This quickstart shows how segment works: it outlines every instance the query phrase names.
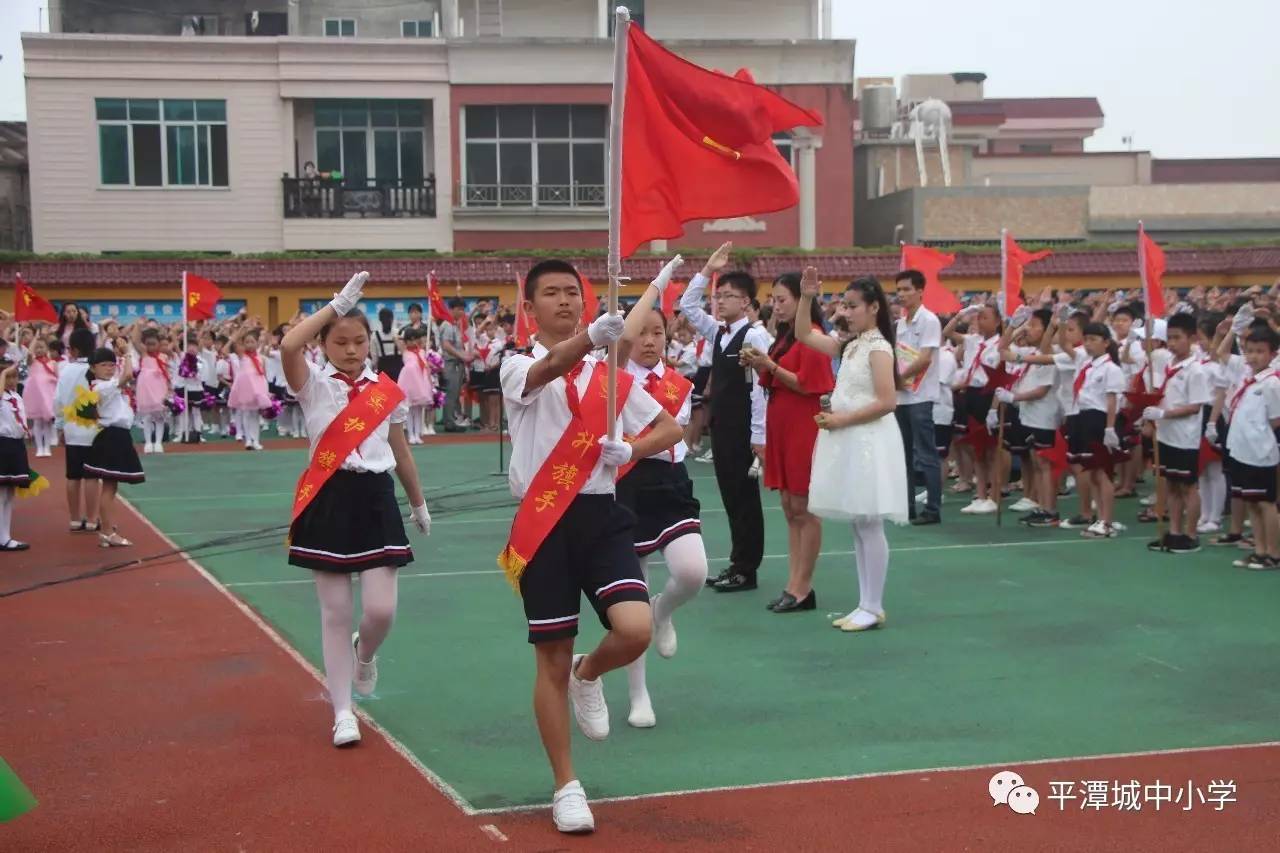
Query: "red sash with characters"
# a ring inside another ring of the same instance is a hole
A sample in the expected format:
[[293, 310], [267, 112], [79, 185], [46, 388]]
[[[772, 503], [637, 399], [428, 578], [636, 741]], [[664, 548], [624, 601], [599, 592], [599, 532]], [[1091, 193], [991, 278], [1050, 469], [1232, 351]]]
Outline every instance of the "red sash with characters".
[[[692, 391], [693, 383], [674, 370], [667, 369], [660, 378], [656, 373], [650, 373], [644, 388], [664, 410], [674, 418], [678, 415]], [[621, 480], [640, 460], [634, 459], [618, 470], [616, 479]], [[638, 437], [642, 437], [653, 429], [651, 425], [642, 430]], [[674, 463], [674, 447], [668, 451]]]
[[[580, 400], [576, 388], [576, 373], [566, 376], [566, 394], [572, 420], [534, 477], [521, 501], [513, 522], [508, 542], [497, 560], [513, 587], [518, 589], [521, 575], [542, 544], [586, 483], [603, 451], [598, 440], [605, 434], [607, 421], [607, 365], [595, 363], [584, 395]], [[621, 414], [633, 382], [633, 377], [624, 370], [617, 373], [617, 415]]]
[[404, 398], [404, 393], [395, 381], [384, 373], [380, 373], [377, 381], [366, 384], [328, 426], [320, 439], [310, 463], [297, 482], [291, 517], [291, 525], [316, 496], [327, 481], [348, 457], [367, 438], [374, 432]]

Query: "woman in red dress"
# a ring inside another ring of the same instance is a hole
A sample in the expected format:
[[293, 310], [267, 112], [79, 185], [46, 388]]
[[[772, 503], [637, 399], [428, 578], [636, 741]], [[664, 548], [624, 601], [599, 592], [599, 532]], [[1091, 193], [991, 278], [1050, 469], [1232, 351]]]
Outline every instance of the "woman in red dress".
[[[778, 277], [773, 286], [773, 316], [778, 322], [778, 338], [767, 354], [748, 349], [741, 358], [758, 372], [760, 384], [768, 394], [764, 475], [765, 487], [779, 491], [789, 534], [789, 577], [783, 594], [768, 606], [775, 613], [816, 609], [816, 598], [811, 582], [821, 545], [821, 520], [808, 511], [808, 494], [813, 453], [818, 431], [815, 417], [820, 411], [820, 398], [835, 387], [830, 357], [796, 342], [793, 331], [800, 294], [801, 274], [789, 273]], [[811, 316], [804, 319], [823, 335], [820, 303], [813, 299]]]

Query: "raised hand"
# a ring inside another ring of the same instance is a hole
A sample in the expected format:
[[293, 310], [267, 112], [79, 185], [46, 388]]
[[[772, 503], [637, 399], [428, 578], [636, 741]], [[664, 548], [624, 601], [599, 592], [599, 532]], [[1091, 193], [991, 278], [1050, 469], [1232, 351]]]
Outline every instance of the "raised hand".
[[342, 289], [339, 293], [335, 293], [334, 297], [330, 304], [339, 316], [344, 316], [354, 309], [362, 296], [363, 289], [369, 277], [369, 273], [365, 270], [355, 274]]
[[712, 273], [717, 272], [726, 267], [730, 259], [730, 255], [733, 245], [731, 241], [723, 244], [710, 256], [703, 269], [703, 275], [709, 277]]
[[802, 295], [807, 295], [815, 299], [819, 298], [821, 291], [821, 285], [816, 268], [812, 266], [807, 266], [804, 270], [801, 283], [801, 291]]
[[681, 255], [678, 254], [669, 261], [664, 266], [656, 278], [651, 282], [652, 286], [656, 287], [660, 293], [664, 292], [670, 281], [676, 269], [683, 265], [684, 261]]

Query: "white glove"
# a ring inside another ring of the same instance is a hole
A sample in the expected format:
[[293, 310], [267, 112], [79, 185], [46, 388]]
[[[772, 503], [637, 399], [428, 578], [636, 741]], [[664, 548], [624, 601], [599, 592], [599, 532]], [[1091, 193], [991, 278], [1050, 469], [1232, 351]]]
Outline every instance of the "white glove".
[[418, 530], [425, 535], [430, 535], [431, 523], [431, 517], [427, 507], [425, 504], [411, 508], [411, 516], [414, 523]]
[[1206, 425], [1204, 435], [1210, 444], [1215, 444], [1218, 439], [1218, 431], [1216, 423], [1211, 422]]
[[597, 348], [608, 346], [614, 343], [621, 337], [624, 327], [624, 319], [620, 312], [602, 314], [589, 325], [587, 332], [593, 346]]
[[1248, 329], [1254, 320], [1254, 312], [1252, 303], [1245, 303], [1237, 312], [1234, 316], [1232, 322], [1231, 327], [1233, 334], [1237, 337], [1242, 336]]
[[1010, 389], [1002, 388], [995, 389], [994, 395], [997, 401], [1006, 404], [1010, 404], [1014, 403], [1014, 394]]
[[1142, 415], [1142, 419], [1149, 422], [1155, 422], [1163, 419], [1165, 414], [1163, 410], [1159, 407], [1149, 406], [1144, 409]]
[[1174, 314], [1194, 314], [1196, 309], [1193, 305], [1184, 301], [1178, 303], [1174, 310]]
[[1118, 434], [1114, 428], [1108, 428], [1105, 430], [1103, 443], [1106, 448], [1112, 451], [1119, 451], [1121, 444]]
[[664, 292], [672, 277], [676, 269], [683, 265], [684, 261], [681, 255], [677, 254], [664, 266], [658, 275], [650, 284], [657, 288], [660, 294]]
[[998, 430], [999, 424], [999, 418], [997, 410], [992, 410], [988, 412], [986, 419], [986, 426], [989, 432], [994, 432]]
[[599, 442], [602, 446], [602, 459], [607, 467], [620, 467], [628, 463], [632, 457], [632, 445], [626, 442], [606, 436], [601, 438]]
[[1032, 315], [1032, 309], [1028, 306], [1024, 304], [1015, 311], [1010, 321], [1014, 327], [1019, 327], [1028, 322]]
[[335, 293], [330, 305], [340, 317], [349, 313], [355, 308], [361, 297], [363, 288], [369, 277], [369, 272], [361, 271], [352, 277], [339, 293]]

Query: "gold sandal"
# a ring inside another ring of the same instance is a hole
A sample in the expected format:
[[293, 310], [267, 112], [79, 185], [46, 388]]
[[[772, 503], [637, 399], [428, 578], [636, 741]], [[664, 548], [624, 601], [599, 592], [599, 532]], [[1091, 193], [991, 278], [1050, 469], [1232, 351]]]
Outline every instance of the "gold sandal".
[[123, 547], [128, 547], [133, 544], [130, 540], [126, 539], [118, 534], [118, 532], [114, 532], [110, 535], [100, 534], [100, 547], [104, 548]]

